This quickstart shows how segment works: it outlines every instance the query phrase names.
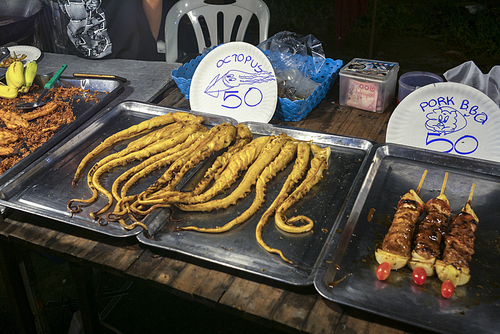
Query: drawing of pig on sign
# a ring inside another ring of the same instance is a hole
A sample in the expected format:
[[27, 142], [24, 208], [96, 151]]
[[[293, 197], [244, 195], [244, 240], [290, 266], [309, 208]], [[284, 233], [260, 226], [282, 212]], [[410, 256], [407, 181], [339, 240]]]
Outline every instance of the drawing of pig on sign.
[[459, 155], [490, 160], [500, 161], [500, 134], [498, 130], [500, 123], [500, 109], [489, 97], [477, 90], [466, 85], [455, 83], [440, 83], [420, 88], [410, 95], [408, 101], [403, 100], [394, 112], [389, 122], [386, 141], [419, 147], [445, 153], [451, 153]]
[[256, 121], [267, 122], [271, 119], [276, 107], [277, 97], [277, 89], [276, 78], [271, 64], [262, 51], [250, 44], [241, 42], [233, 42], [218, 47], [213, 50], [203, 59], [194, 75], [190, 93], [192, 110], [204, 111], [232, 117], [239, 121]]

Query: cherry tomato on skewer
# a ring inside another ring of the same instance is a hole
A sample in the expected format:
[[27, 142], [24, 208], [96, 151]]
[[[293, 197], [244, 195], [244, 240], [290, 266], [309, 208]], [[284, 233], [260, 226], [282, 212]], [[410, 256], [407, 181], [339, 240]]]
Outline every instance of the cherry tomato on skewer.
[[420, 285], [424, 284], [425, 280], [426, 280], [427, 274], [425, 270], [421, 267], [416, 267], [413, 271], [413, 280], [415, 284]]
[[441, 293], [444, 298], [449, 298], [453, 295], [454, 291], [454, 287], [455, 288], [452, 282], [448, 280], [444, 282], [443, 281], [441, 288]]
[[391, 270], [391, 265], [387, 262], [382, 262], [377, 268], [376, 275], [378, 279], [382, 281], [387, 279], [389, 277]]

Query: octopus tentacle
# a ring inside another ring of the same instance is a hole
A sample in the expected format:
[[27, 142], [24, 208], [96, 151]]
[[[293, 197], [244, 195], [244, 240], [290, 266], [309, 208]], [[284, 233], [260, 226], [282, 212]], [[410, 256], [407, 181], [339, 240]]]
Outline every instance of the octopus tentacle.
[[[206, 150], [213, 150], [215, 142], [214, 137], [218, 143], [223, 143], [227, 147], [234, 139], [236, 134], [236, 130], [234, 126], [226, 123], [215, 126], [206, 133], [202, 134], [194, 144], [187, 150], [185, 154], [178, 158], [153, 184], [140, 194], [138, 200], [146, 200], [154, 193], [163, 188], [170, 191], [175, 186], [180, 178], [175, 175], [180, 173], [184, 165], [189, 163], [190, 160], [194, 157], [203, 155]], [[214, 144], [209, 143], [214, 140]]]
[[[87, 185], [92, 192], [91, 198], [85, 199], [72, 199], [68, 204], [75, 202], [78, 202], [84, 204], [90, 204], [96, 201], [98, 197], [98, 191], [104, 192], [109, 202], [110, 198], [107, 191], [99, 184], [98, 179], [104, 172], [115, 166], [115, 165], [108, 164], [113, 161], [117, 163], [125, 164], [123, 159], [129, 159], [134, 153], [139, 152], [141, 148], [144, 148], [153, 154], [157, 150], [161, 150], [166, 149], [178, 143], [182, 143], [188, 135], [198, 130], [204, 129], [206, 128], [196, 123], [189, 125], [178, 131], [175, 130], [175, 126], [173, 131], [165, 131], [163, 135], [171, 134], [174, 137], [161, 140], [157, 143], [147, 145], [153, 137], [151, 136], [145, 140], [141, 138], [132, 142], [124, 149], [114, 154], [108, 155], [93, 165], [93, 166], [89, 171], [87, 177]], [[100, 173], [97, 178], [93, 175]], [[92, 218], [95, 218], [94, 214], [91, 214]]]
[[[175, 196], [175, 201], [179, 201], [182, 196], [192, 196], [202, 191], [211, 180], [215, 172], [224, 162], [228, 158], [239, 150], [251, 140], [250, 136], [252, 135], [247, 126], [244, 126], [248, 131], [241, 132], [242, 127], [239, 123], [236, 128], [237, 136], [239, 136], [236, 143], [230, 147], [231, 148], [222, 155], [226, 157], [225, 158], [217, 160], [207, 172], [202, 180], [195, 189], [190, 192], [185, 192], [169, 190], [156, 192], [154, 198], [160, 192], [163, 196], [167, 196], [171, 199]], [[198, 162], [203, 160], [211, 154], [211, 152], [219, 150], [225, 147], [229, 141], [227, 137], [219, 136], [222, 140], [222, 141], [216, 139], [207, 145], [210, 149], [210, 150], [203, 149], [196, 155], [192, 157], [188, 163], [184, 165], [180, 172], [176, 174], [176, 177], [180, 176], [181, 177]], [[125, 203], [127, 210], [140, 215], [145, 216], [157, 208], [164, 207], [170, 207], [170, 204], [166, 203], [160, 196], [160, 199], [149, 199], [130, 203]], [[138, 207], [145, 205], [153, 205], [146, 210], [143, 210]], [[232, 131], [228, 136], [232, 138]]]
[[275, 177], [278, 172], [282, 171], [295, 156], [297, 151], [297, 141], [287, 141], [276, 158], [268, 165], [267, 165], [258, 178], [256, 184], [256, 194], [254, 200], [249, 208], [240, 215], [231, 221], [220, 227], [210, 228], [201, 228], [194, 226], [181, 227], [180, 230], [192, 230], [200, 232], [213, 233], [220, 233], [225, 232], [231, 229], [235, 226], [241, 224], [247, 220], [261, 207], [265, 200], [265, 194], [266, 190], [265, 186], [271, 179]]
[[[213, 177], [216, 181], [219, 177], [219, 176], [225, 169], [229, 163], [231, 157], [242, 149], [254, 139], [251, 130], [245, 125], [241, 123], [237, 123], [237, 136], [235, 144], [234, 144], [231, 152], [227, 158], [221, 160], [222, 165], [218, 168]], [[204, 189], [199, 192], [201, 193]]]
[[[236, 135], [236, 128], [232, 125], [221, 128], [215, 135], [214, 138], [207, 143], [193, 154], [183, 165], [179, 172], [175, 173], [172, 179], [168, 181], [168, 186], [164, 188], [168, 190], [173, 188], [187, 172], [193, 168], [197, 164], [201, 161], [204, 160], [215, 152], [220, 150], [229, 146], [234, 139]], [[147, 200], [140, 203], [149, 205], [153, 204], [159, 204]], [[165, 205], [162, 201], [160, 204]]]
[[[113, 184], [112, 191], [113, 196], [117, 201], [113, 214], [119, 216], [126, 215], [128, 211], [124, 205], [135, 200], [139, 194], [129, 196], [127, 194], [130, 188], [140, 179], [146, 176], [154, 171], [163, 167], [169, 165], [186, 152], [187, 148], [192, 141], [199, 137], [200, 133], [195, 133], [189, 137], [193, 139], [185, 143], [179, 145], [170, 150], [154, 156], [150, 158], [138, 165], [130, 169], [118, 177]], [[125, 180], [129, 178], [122, 187], [119, 196], [118, 193], [119, 184]]]
[[[174, 203], [176, 202], [192, 204], [205, 202], [211, 199], [232, 185], [237, 179], [241, 172], [245, 170], [255, 161], [265, 145], [273, 138], [271, 137], [259, 137], [243, 147], [242, 149], [234, 154], [228, 162], [226, 167], [211, 187], [203, 193], [193, 196], [177, 196], [169, 192], [158, 192], [150, 196], [148, 199], [154, 201], [149, 203]], [[139, 199], [139, 203], [141, 203], [141, 199]]]
[[282, 187], [279, 193], [270, 206], [266, 210], [261, 217], [257, 225], [255, 232], [257, 242], [268, 252], [277, 254], [286, 262], [293, 263], [285, 257], [281, 250], [268, 246], [263, 239], [263, 230], [269, 219], [274, 213], [275, 211], [288, 196], [294, 185], [301, 180], [306, 172], [309, 163], [310, 147], [309, 143], [300, 142], [297, 147], [297, 156], [293, 168]]
[[[210, 156], [213, 153], [227, 147], [232, 142], [236, 135], [236, 128], [232, 125], [221, 127], [221, 128], [211, 141], [210, 141], [204, 146], [197, 150], [196, 154], [192, 155], [188, 161], [183, 165], [180, 171], [176, 173], [170, 181], [168, 187], [170, 188], [174, 187], [187, 172], [193, 168], [196, 164]], [[150, 213], [152, 208], [145, 211], [138, 209], [137, 203], [130, 206], [130, 209], [134, 212], [142, 215], [146, 215]], [[149, 200], [144, 200], [140, 203], [150, 205], [154, 204], [153, 208], [168, 206], [171, 206], [163, 202], [155, 203]]]
[[[186, 149], [182, 155], [178, 156], [176, 160], [172, 163], [165, 173], [151, 186], [137, 196], [132, 196], [122, 197], [121, 205], [129, 211], [143, 216], [149, 214], [155, 207], [161, 207], [170, 206], [170, 204], [149, 202], [147, 196], [154, 192], [154, 190], [168, 183], [167, 189], [173, 188], [188, 171], [197, 163], [210, 155], [217, 150], [227, 147], [235, 137], [236, 133], [236, 129], [232, 124], [224, 123], [213, 128], [206, 134], [202, 134], [193, 145]], [[144, 210], [141, 208], [145, 205], [154, 205], [154, 207]], [[134, 177], [126, 183], [122, 189], [127, 187], [128, 184], [134, 182]], [[120, 209], [117, 205], [118, 210], [123, 213], [124, 208]]]
[[168, 180], [168, 188], [172, 189], [182, 178], [188, 171], [192, 169], [195, 165], [204, 160], [216, 152], [223, 149], [228, 147], [234, 140], [236, 135], [236, 127], [230, 124], [223, 124], [218, 132], [214, 135], [213, 139], [195, 151], [195, 153], [189, 159], [182, 167], [180, 171], [172, 175], [172, 179]]
[[245, 146], [253, 140], [253, 136], [250, 130], [246, 125], [239, 123], [236, 127], [237, 134], [236, 136], [235, 143], [228, 148], [228, 150], [218, 157], [211, 167], [207, 170], [202, 179], [189, 193], [192, 195], [197, 195], [203, 192], [212, 180], [218, 176], [227, 166], [231, 158]]
[[154, 144], [159, 140], [169, 137], [173, 136], [175, 137], [180, 134], [182, 135], [184, 131], [188, 131], [192, 128], [195, 128], [201, 125], [194, 123], [186, 130], [184, 123], [179, 122], [175, 122], [167, 125], [164, 127], [147, 134], [129, 143], [126, 148], [118, 152], [108, 155], [99, 161], [94, 164], [89, 172], [89, 175], [92, 176], [99, 167], [112, 160], [125, 156], [129, 154], [140, 150], [152, 144]]
[[[170, 138], [171, 144], [173, 145], [165, 145], [166, 150], [150, 157], [138, 165], [121, 174], [114, 182], [112, 188], [112, 193], [117, 202], [123, 195], [119, 196], [118, 192], [119, 186], [133, 175], [144, 170], [146, 168], [156, 162], [161, 161], [163, 167], [167, 162], [171, 163], [173, 157], [177, 156], [180, 154], [174, 155], [178, 152], [184, 152], [204, 131], [208, 131], [203, 126], [195, 132], [189, 133], [186, 137], [182, 136], [182, 138]], [[147, 173], [142, 173], [141, 177], [147, 175]], [[154, 169], [162, 167], [157, 165], [156, 165]], [[148, 172], [153, 170], [147, 169]], [[137, 180], [137, 177], [134, 182]]]
[[147, 202], [149, 204], [157, 203], [156, 204], [179, 202], [182, 203], [187, 199], [185, 198], [196, 196], [203, 192], [211, 181], [212, 181], [216, 174], [232, 156], [247, 143], [243, 140], [239, 140], [225, 152], [215, 160], [214, 164], [207, 170], [201, 179], [192, 190], [188, 191], [168, 190], [160, 190], [148, 197]]
[[231, 194], [224, 198], [216, 200], [212, 200], [207, 202], [189, 205], [180, 204], [176, 204], [177, 207], [185, 211], [209, 211], [216, 209], [226, 208], [231, 205], [235, 204], [237, 200], [246, 196], [250, 192], [251, 188], [256, 182], [260, 174], [269, 163], [271, 163], [278, 154], [285, 143], [291, 139], [287, 135], [282, 134], [277, 137], [272, 139], [262, 150], [260, 155], [248, 169], [241, 182]]
[[96, 156], [107, 148], [121, 141], [150, 132], [153, 128], [172, 123], [177, 120], [187, 120], [189, 119], [202, 121], [200, 117], [197, 117], [185, 112], [179, 112], [174, 114], [170, 113], [152, 118], [118, 132], [107, 138], [82, 159], [76, 171], [72, 183], [73, 188], [80, 178], [86, 165]]
[[[330, 146], [322, 149], [316, 145], [311, 145], [314, 156], [311, 162], [311, 166], [305, 178], [302, 182], [278, 208], [275, 214], [275, 222], [278, 228], [284, 231], [292, 233], [302, 233], [310, 231], [315, 223], [311, 219], [305, 216], [301, 215], [286, 220], [285, 212], [289, 207], [301, 199], [314, 185], [320, 181], [323, 176], [323, 172], [327, 169], [328, 160], [330, 155]], [[292, 223], [300, 220], [304, 221], [306, 224], [299, 226], [292, 225]]]
[[[228, 162], [226, 166], [214, 183], [210, 188], [201, 194], [190, 198], [186, 198], [184, 202], [188, 204], [202, 203], [210, 200], [218, 194], [227, 189], [235, 182], [243, 171], [247, 170], [250, 165], [255, 162], [264, 147], [275, 137], [271, 136], [267, 136], [265, 137], [260, 137], [255, 139], [244, 147], [241, 151], [237, 152]], [[168, 202], [168, 198], [163, 199]]]
[[101, 214], [110, 208], [113, 202], [113, 196], [111, 192], [106, 189], [100, 184], [99, 179], [106, 172], [118, 166], [124, 166], [128, 163], [135, 160], [142, 160], [173, 147], [179, 143], [183, 142], [189, 135], [199, 129], [199, 125], [191, 127], [186, 127], [185, 131], [172, 138], [161, 140], [154, 144], [148, 146], [141, 150], [133, 152], [119, 158], [110, 161], [99, 167], [92, 176], [92, 183], [96, 189], [107, 197], [108, 203], [102, 208], [95, 212], [90, 213], [90, 216], [94, 218], [98, 215]]

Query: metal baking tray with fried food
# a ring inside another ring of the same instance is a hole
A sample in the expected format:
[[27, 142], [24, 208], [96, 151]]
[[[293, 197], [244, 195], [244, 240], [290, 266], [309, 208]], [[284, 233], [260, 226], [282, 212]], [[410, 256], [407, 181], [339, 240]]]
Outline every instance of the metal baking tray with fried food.
[[16, 141], [5, 142], [1, 147], [10, 150], [4, 155], [0, 155], [0, 185], [7, 183], [16, 175], [49, 150], [73, 131], [101, 110], [121, 93], [123, 89], [123, 84], [117, 80], [60, 78], [51, 90], [46, 98], [49, 100], [58, 101], [56, 110], [47, 115], [43, 114], [43, 107], [23, 113], [14, 106], [22, 102], [34, 101], [42, 90], [45, 84], [50, 80], [50, 76], [36, 75], [34, 82], [34, 89], [30, 93], [21, 95], [14, 100], [2, 99], [0, 109], [0, 132], [15, 135]]

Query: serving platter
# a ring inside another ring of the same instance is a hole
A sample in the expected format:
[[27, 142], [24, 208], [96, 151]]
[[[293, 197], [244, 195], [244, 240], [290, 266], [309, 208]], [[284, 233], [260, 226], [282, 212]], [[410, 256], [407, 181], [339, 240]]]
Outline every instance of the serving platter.
[[[0, 189], [12, 180], [15, 175], [21, 172], [28, 166], [40, 157], [47, 152], [64, 138], [104, 108], [122, 92], [124, 88], [122, 83], [116, 80], [90, 79], [77, 79], [69, 77], [61, 77], [53, 87], [76, 87], [86, 91], [64, 100], [70, 102], [75, 120], [68, 124], [62, 125], [52, 137], [13, 166], [0, 175]], [[51, 76], [43, 75], [37, 75], [34, 80], [34, 84], [38, 85], [40, 94], [44, 86], [50, 80]], [[91, 99], [87, 98], [92, 95]]]
[[[340, 218], [347, 213], [345, 209], [346, 203], [357, 181], [361, 179], [367, 167], [367, 157], [374, 144], [367, 140], [334, 135], [255, 122], [244, 122], [250, 129], [255, 137], [284, 133], [298, 140], [310, 141], [322, 147], [330, 147], [332, 152], [330, 157], [328, 170], [321, 181], [312, 188], [310, 192], [288, 211], [287, 216], [299, 213], [307, 216], [314, 221], [313, 233], [293, 234], [277, 230], [272, 217], [263, 230], [263, 239], [269, 246], [282, 250], [285, 255], [293, 264], [286, 263], [278, 255], [269, 253], [258, 244], [255, 235], [256, 226], [262, 214], [275, 198], [292, 168], [292, 163], [267, 184], [266, 200], [263, 206], [244, 223], [224, 233], [214, 234], [191, 231], [180, 231], [172, 228], [183, 226], [213, 227], [222, 225], [237, 217], [251, 205], [255, 195], [254, 187], [248, 196], [224, 210], [205, 212], [183, 212], [179, 210], [174, 211], [171, 221], [161, 214], [151, 221], [147, 221], [150, 235], [138, 234], [137, 238], [144, 245], [175, 252], [213, 263], [287, 284], [298, 286], [312, 285], [318, 265], [318, 259], [324, 250], [324, 246], [335, 242], [337, 224]], [[201, 168], [197, 174], [201, 176], [205, 169]], [[236, 184], [232, 188], [228, 189], [225, 196], [235, 188]], [[198, 179], [196, 174], [192, 180]]]
[[[119, 131], [156, 116], [180, 110], [132, 101], [127, 101], [121, 103], [110, 110], [99, 114], [85, 122], [80, 127], [33, 163], [16, 175], [7, 183], [0, 188], [0, 204], [8, 208], [48, 218], [74, 226], [114, 237], [124, 237], [135, 236], [143, 230], [141, 226], [127, 231], [116, 222], [99, 223], [90, 217], [89, 213], [104, 206], [106, 199], [102, 196], [93, 204], [82, 208], [82, 212], [73, 215], [67, 208], [68, 202], [72, 199], [78, 198], [82, 199], [91, 197], [92, 193], [87, 185], [86, 178], [87, 173], [93, 164], [108, 154], [126, 147], [124, 143], [119, 143], [96, 157], [89, 164], [84, 173], [84, 177], [72, 188], [72, 180], [78, 165], [85, 155], [107, 138]], [[193, 113], [197, 115], [203, 115], [204, 123], [208, 127], [225, 122], [236, 124], [235, 120], [228, 118], [200, 113]], [[116, 168], [101, 181], [106, 188], [110, 189], [113, 181], [124, 169]], [[154, 175], [132, 190], [142, 191], [141, 185], [146, 188], [158, 175]], [[168, 212], [160, 210], [149, 216], [145, 224], [157, 214], [163, 213], [163, 217], [168, 217]]]
[[[498, 219], [500, 212], [498, 201], [500, 194], [500, 164], [491, 161], [462, 157], [394, 144], [376, 145], [372, 152], [371, 165], [362, 184], [348, 204], [349, 217], [344, 217], [338, 228], [343, 231], [338, 243], [328, 245], [315, 279], [314, 284], [318, 292], [329, 300], [434, 331], [445, 333], [499, 333], [498, 316], [500, 312], [500, 287], [497, 280], [500, 270], [496, 264], [500, 254], [498, 242], [500, 238]], [[427, 173], [419, 194], [424, 202], [439, 195], [445, 173], [449, 173], [444, 195], [449, 199], [453, 215], [466, 204], [473, 182], [475, 187], [471, 205], [479, 218], [479, 222], [475, 235], [475, 252], [470, 263], [471, 279], [466, 285], [456, 287], [454, 295], [446, 300], [440, 293], [441, 281], [435, 276], [429, 277], [421, 287], [413, 283], [411, 270], [407, 267], [392, 272], [387, 280], [379, 281], [376, 276], [377, 263], [374, 256], [375, 249], [380, 246], [390, 224], [400, 197], [411, 189], [416, 190], [425, 169]]]

